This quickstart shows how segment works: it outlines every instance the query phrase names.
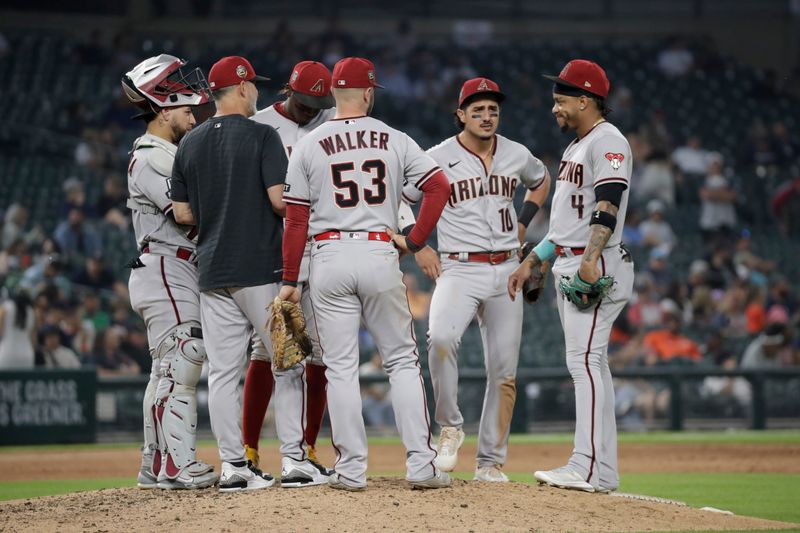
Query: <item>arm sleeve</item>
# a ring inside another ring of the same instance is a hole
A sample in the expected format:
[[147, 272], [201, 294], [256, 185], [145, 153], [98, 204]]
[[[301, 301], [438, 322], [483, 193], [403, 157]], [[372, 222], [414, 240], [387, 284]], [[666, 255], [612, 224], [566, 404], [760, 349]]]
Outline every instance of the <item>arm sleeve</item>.
[[449, 182], [443, 171], [439, 170], [422, 185], [423, 198], [418, 219], [407, 239], [419, 248], [423, 247], [438, 221], [442, 211], [449, 197]]
[[613, 135], [608, 135], [595, 141], [591, 148], [591, 161], [594, 179], [593, 187], [608, 183], [618, 183], [628, 187], [632, 168], [632, 160], [630, 148], [626, 139]]
[[285, 149], [279, 136], [272, 126], [261, 125], [266, 131], [262, 148], [261, 172], [263, 185], [266, 188], [285, 183], [287, 172], [288, 161]]
[[186, 181], [185, 178], [183, 162], [183, 151], [179, 145], [174, 161], [172, 171], [172, 176], [169, 181], [169, 198], [174, 201], [183, 202], [187, 202], [189, 201]]
[[534, 156], [528, 151], [526, 149], [527, 157], [526, 164], [520, 176], [522, 183], [530, 190], [536, 190], [545, 182], [545, 166], [542, 161]]
[[296, 283], [298, 279], [301, 262], [305, 247], [305, 243], [307, 238], [310, 210], [307, 206], [292, 204], [287, 204], [285, 227], [282, 245], [283, 265], [283, 280], [288, 283]]
[[284, 186], [283, 200], [288, 204], [292, 204], [310, 207], [310, 195], [309, 180], [305, 169], [306, 165], [305, 161], [304, 152], [301, 147], [303, 145], [297, 144], [288, 165], [288, 169], [286, 173], [286, 182]]

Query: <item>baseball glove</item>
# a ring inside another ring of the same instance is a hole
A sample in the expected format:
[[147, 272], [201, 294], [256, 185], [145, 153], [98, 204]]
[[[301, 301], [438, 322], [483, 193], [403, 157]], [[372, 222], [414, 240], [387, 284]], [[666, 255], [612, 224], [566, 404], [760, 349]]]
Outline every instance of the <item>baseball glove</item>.
[[599, 302], [608, 294], [614, 283], [614, 278], [611, 276], [603, 276], [593, 283], [588, 283], [581, 279], [578, 273], [571, 277], [567, 276], [562, 277], [559, 283], [559, 289], [563, 296], [572, 303], [580, 310], [585, 310], [595, 305]]
[[311, 353], [312, 347], [311, 342], [306, 332], [306, 322], [301, 309], [298, 305], [276, 297], [271, 306], [272, 321], [270, 327], [270, 334], [273, 350], [273, 364], [276, 369], [283, 370], [290, 368], [302, 361]]
[[537, 302], [542, 292], [549, 270], [549, 262], [545, 262], [540, 267], [534, 268], [530, 278], [524, 282], [522, 291], [524, 300], [526, 303], [533, 304]]

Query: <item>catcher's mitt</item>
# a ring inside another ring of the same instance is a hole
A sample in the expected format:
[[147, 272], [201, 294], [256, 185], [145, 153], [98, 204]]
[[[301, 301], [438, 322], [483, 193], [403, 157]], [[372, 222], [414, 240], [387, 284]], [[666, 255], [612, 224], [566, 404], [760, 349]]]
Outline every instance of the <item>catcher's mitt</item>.
[[306, 332], [306, 322], [301, 309], [298, 305], [276, 297], [271, 306], [272, 321], [270, 327], [270, 334], [273, 350], [273, 364], [276, 369], [283, 370], [290, 368], [302, 361], [311, 353], [312, 347], [311, 342]]
[[585, 310], [595, 305], [607, 295], [614, 283], [614, 278], [611, 276], [602, 276], [594, 283], [588, 283], [581, 279], [577, 271], [574, 276], [570, 277], [566, 276], [562, 277], [559, 283], [559, 287], [560, 291], [565, 298], [571, 302], [580, 310]]

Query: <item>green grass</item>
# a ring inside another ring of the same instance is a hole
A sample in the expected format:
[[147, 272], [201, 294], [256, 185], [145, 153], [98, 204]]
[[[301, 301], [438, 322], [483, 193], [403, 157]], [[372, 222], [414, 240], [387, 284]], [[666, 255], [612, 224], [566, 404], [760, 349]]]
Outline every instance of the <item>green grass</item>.
[[135, 479], [128, 477], [124, 478], [83, 479], [77, 480], [48, 480], [26, 481], [0, 482], [0, 500], [20, 499], [85, 491], [112, 488], [135, 486]]
[[649, 495], [682, 501], [693, 507], [701, 507], [708, 506], [731, 511], [738, 515], [751, 516], [800, 524], [800, 474], [759, 473], [632, 473], [622, 475], [620, 492]]
[[[796, 444], [800, 447], [800, 430], [781, 430], [755, 431], [743, 430], [738, 431], [686, 432], [619, 433], [619, 443], [654, 444], [685, 444], [694, 443], [717, 444], [768, 443], [773, 444]], [[56, 451], [114, 449], [133, 449], [142, 445], [137, 442], [128, 442], [124, 443], [76, 444], [61, 444], [0, 447], [0, 453], [11, 453], [23, 451]], [[573, 439], [573, 433], [539, 434], [516, 434], [511, 436], [510, 443], [548, 444], [571, 443]], [[393, 437], [373, 437], [369, 439], [370, 444], [385, 445], [398, 445], [402, 443], [399, 438]], [[261, 439], [262, 446], [278, 446], [278, 439]], [[203, 447], [216, 447], [216, 442], [211, 440], [200, 440], [197, 445]], [[470, 443], [477, 443], [477, 435], [469, 435], [465, 440]]]

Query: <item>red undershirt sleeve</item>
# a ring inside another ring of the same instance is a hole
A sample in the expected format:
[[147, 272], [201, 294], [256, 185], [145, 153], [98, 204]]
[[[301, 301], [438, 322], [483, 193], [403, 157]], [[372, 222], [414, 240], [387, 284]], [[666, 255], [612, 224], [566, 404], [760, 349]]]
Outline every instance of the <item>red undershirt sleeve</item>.
[[423, 192], [423, 197], [419, 214], [415, 226], [406, 239], [418, 248], [422, 248], [435, 227], [450, 195], [450, 188], [448, 179], [441, 169], [427, 180], [420, 187]]
[[308, 234], [308, 225], [310, 213], [310, 209], [308, 206], [286, 203], [286, 220], [282, 245], [283, 265], [283, 281], [288, 284], [296, 284], [299, 276], [300, 266]]

